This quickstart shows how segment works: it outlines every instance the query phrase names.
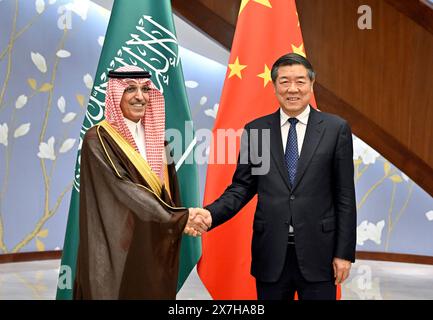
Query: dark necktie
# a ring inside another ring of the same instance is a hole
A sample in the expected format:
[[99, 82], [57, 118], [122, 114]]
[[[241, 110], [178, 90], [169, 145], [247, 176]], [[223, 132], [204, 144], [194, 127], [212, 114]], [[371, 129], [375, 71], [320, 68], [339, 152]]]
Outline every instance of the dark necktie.
[[288, 174], [291, 187], [293, 187], [296, 175], [297, 164], [298, 160], [298, 145], [297, 140], [296, 125], [299, 119], [293, 118], [289, 118], [288, 121], [290, 124], [290, 128], [288, 134], [285, 152], [285, 157]]

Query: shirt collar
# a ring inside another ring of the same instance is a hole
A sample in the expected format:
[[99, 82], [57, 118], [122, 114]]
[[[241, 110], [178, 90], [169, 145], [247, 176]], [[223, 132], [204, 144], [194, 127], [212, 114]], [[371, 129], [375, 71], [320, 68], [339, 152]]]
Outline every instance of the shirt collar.
[[142, 121], [134, 122], [124, 117], [125, 122], [128, 128], [132, 134], [135, 134], [136, 131], [139, 130], [141, 122]]
[[[310, 112], [310, 105], [307, 105], [307, 106], [301, 114], [296, 117], [301, 124], [307, 125], [308, 120]], [[287, 122], [290, 117], [280, 108], [280, 125], [282, 126]]]

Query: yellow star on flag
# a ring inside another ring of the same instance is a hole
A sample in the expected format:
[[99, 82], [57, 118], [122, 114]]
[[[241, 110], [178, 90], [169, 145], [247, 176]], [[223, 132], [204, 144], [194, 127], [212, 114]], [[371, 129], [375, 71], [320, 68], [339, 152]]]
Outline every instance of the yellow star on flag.
[[240, 7], [239, 14], [240, 16], [240, 14], [248, 3], [251, 1], [253, 1], [260, 4], [270, 8], [272, 8], [272, 6], [269, 0], [242, 0]]
[[292, 46], [291, 44], [293, 52], [301, 55], [304, 57], [306, 57], [306, 54], [304, 52], [303, 43], [298, 47], [292, 44]]
[[247, 67], [247, 65], [241, 65], [239, 62], [239, 57], [236, 57], [236, 59], [234, 63], [228, 65], [230, 69], [230, 73], [228, 77], [229, 78], [230, 78], [235, 75], [242, 79], [241, 71]]
[[271, 78], [271, 74], [270, 70], [266, 64], [265, 64], [264, 68], [264, 72], [258, 75], [257, 76], [264, 79], [264, 87], [272, 80]]

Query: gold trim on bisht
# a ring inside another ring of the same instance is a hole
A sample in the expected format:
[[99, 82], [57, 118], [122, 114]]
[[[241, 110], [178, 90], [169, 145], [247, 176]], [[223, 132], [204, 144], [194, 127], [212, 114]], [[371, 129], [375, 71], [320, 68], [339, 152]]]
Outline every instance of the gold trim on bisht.
[[[137, 169], [141, 175], [149, 185], [154, 193], [161, 196], [162, 189], [162, 185], [160, 180], [156, 174], [152, 170], [150, 166], [146, 160], [123, 138], [106, 120], [102, 120], [98, 125], [104, 128], [114, 140], [118, 145], [127, 157]], [[105, 150], [104, 144], [102, 142]], [[114, 166], [112, 162], [113, 168]]]

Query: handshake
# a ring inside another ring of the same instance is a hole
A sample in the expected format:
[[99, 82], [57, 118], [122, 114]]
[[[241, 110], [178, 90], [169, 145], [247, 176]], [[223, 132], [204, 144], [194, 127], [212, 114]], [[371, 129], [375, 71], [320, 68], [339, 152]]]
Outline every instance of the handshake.
[[196, 237], [200, 236], [210, 228], [212, 224], [212, 218], [210, 213], [208, 210], [200, 208], [188, 208], [189, 214], [187, 225], [184, 230], [185, 234]]

